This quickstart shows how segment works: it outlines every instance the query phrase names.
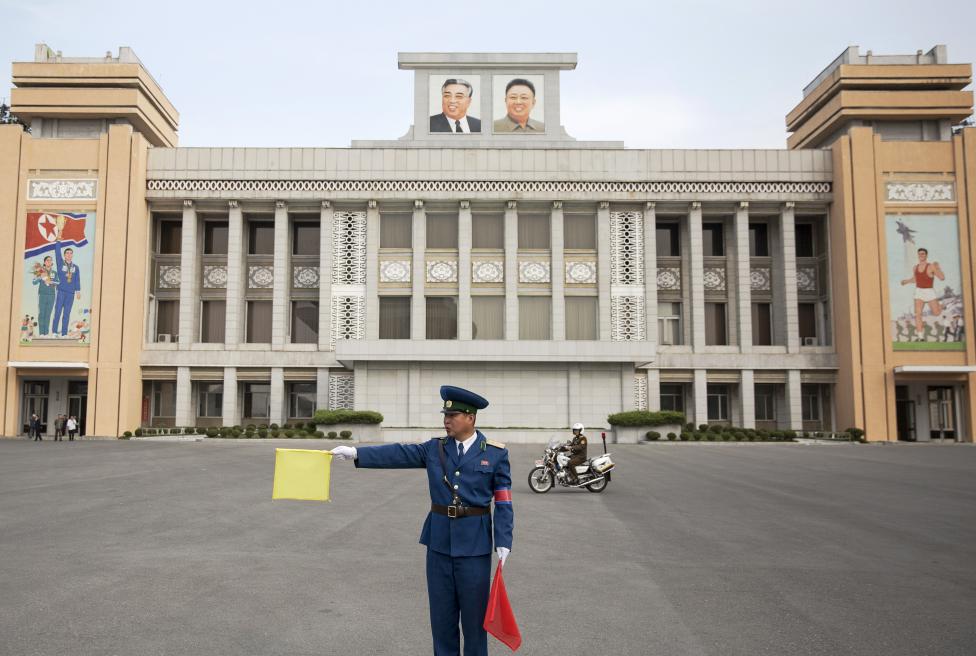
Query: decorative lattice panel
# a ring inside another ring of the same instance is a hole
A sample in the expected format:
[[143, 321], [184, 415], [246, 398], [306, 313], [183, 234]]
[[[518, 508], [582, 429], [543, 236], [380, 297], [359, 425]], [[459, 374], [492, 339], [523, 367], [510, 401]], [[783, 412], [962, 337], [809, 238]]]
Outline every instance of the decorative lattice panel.
[[705, 266], [703, 274], [703, 286], [706, 291], [726, 291], [727, 287], [727, 277], [725, 267]]
[[353, 374], [331, 374], [329, 377], [329, 410], [344, 409], [354, 409], [355, 383]]
[[179, 289], [181, 285], [181, 265], [159, 265], [157, 276], [157, 287], [160, 289]]
[[660, 291], [681, 291], [681, 271], [680, 267], [659, 267], [656, 274], [657, 280], [657, 289]]
[[458, 282], [458, 265], [457, 261], [451, 260], [449, 261], [430, 261], [426, 262], [426, 282], [438, 283]]
[[518, 265], [519, 283], [546, 283], [550, 282], [551, 276], [551, 268], [549, 262], [533, 261], [520, 261]]
[[616, 285], [643, 285], [644, 260], [643, 255], [643, 216], [641, 212], [636, 211], [610, 212], [610, 224], [611, 284]]
[[379, 279], [381, 283], [407, 283], [411, 281], [411, 273], [412, 263], [408, 260], [389, 260], [380, 262], [379, 267]]
[[596, 262], [588, 261], [589, 262], [575, 261], [565, 263], [565, 282], [568, 284], [595, 284], [597, 281], [597, 266]]
[[270, 265], [250, 265], [248, 268], [248, 287], [252, 289], [269, 289], [273, 288], [274, 282], [274, 268]]
[[203, 265], [203, 287], [209, 289], [221, 289], [226, 288], [228, 279], [227, 265]]
[[333, 259], [332, 282], [337, 285], [366, 284], [366, 212], [349, 212], [335, 211], [333, 219]]
[[472, 282], [477, 283], [500, 283], [504, 282], [504, 261], [472, 261]]
[[332, 299], [332, 327], [331, 340], [332, 350], [335, 350], [335, 344], [336, 340], [363, 339], [365, 334], [365, 300], [363, 296], [334, 295]]
[[641, 410], [643, 411], [648, 409], [648, 385], [647, 376], [644, 374], [636, 374], [634, 377], [634, 406], [636, 410]]
[[771, 291], [772, 287], [772, 279], [771, 268], [767, 267], [753, 267], [750, 271], [750, 287], [752, 291]]
[[643, 296], [612, 296], [611, 301], [611, 339], [615, 341], [641, 341], [645, 339], [645, 309]]
[[319, 287], [320, 275], [320, 270], [318, 266], [311, 266], [295, 265], [293, 268], [293, 287], [296, 289], [313, 289]]
[[806, 293], [815, 294], [818, 292], [817, 268], [812, 266], [802, 266], [797, 268], [796, 273], [797, 287], [798, 291]]

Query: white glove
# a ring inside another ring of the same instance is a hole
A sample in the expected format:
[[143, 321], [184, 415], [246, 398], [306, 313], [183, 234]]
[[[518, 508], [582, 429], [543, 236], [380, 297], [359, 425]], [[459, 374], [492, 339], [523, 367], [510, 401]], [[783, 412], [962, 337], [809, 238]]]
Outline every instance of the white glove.
[[496, 552], [500, 563], [503, 567], [506, 559], [510, 552], [510, 548], [501, 547], [497, 547]]
[[336, 460], [355, 460], [357, 457], [357, 451], [356, 447], [344, 446], [337, 446], [330, 451], [330, 452]]

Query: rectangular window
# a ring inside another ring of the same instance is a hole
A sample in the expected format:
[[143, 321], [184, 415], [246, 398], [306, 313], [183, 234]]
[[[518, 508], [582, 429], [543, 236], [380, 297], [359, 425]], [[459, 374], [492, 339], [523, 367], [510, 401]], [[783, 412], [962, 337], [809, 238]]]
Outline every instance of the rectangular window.
[[430, 249], [458, 249], [458, 214], [430, 213], [426, 217], [426, 247]]
[[198, 417], [222, 417], [222, 407], [223, 383], [198, 383]]
[[248, 254], [257, 255], [274, 255], [274, 223], [270, 221], [248, 221]]
[[519, 340], [551, 340], [551, 297], [545, 296], [519, 296]]
[[707, 387], [707, 409], [709, 421], [727, 421], [730, 419], [729, 408], [729, 390], [727, 385], [709, 384]]
[[816, 257], [816, 248], [814, 232], [814, 226], [809, 223], [797, 223], [795, 226], [795, 253], [796, 257]]
[[684, 389], [682, 384], [666, 384], [662, 383], [660, 386], [660, 405], [662, 411], [671, 411], [684, 412]]
[[162, 418], [175, 417], [176, 413], [176, 383], [169, 381], [152, 381], [152, 417], [157, 418]]
[[798, 303], [798, 310], [799, 336], [801, 341], [801, 345], [815, 345], [818, 343], [817, 336], [816, 303]]
[[299, 343], [314, 344], [318, 342], [319, 319], [319, 303], [315, 301], [291, 301], [291, 343]]
[[179, 221], [162, 221], [159, 225], [159, 235], [158, 254], [180, 254], [182, 242], [182, 223]]
[[776, 421], [776, 408], [775, 404], [776, 390], [776, 386], [771, 384], [756, 384], [754, 388], [755, 410], [755, 421]]
[[550, 249], [550, 214], [518, 214], [518, 249]]
[[380, 219], [380, 248], [397, 248], [410, 249], [412, 244], [412, 213], [382, 213]]
[[499, 213], [472, 213], [472, 247], [476, 249], [504, 249], [504, 215]]
[[204, 226], [204, 255], [226, 255], [228, 252], [228, 246], [229, 226], [227, 221], [205, 221]]
[[725, 256], [724, 227], [723, 223], [704, 223], [702, 227], [703, 243], [703, 256]]
[[565, 300], [566, 340], [598, 340], [598, 298], [594, 296], [567, 296]]
[[289, 401], [288, 406], [290, 419], [309, 419], [313, 417], [316, 409], [316, 383], [310, 382], [303, 382], [299, 383], [290, 383], [288, 391], [288, 397]]
[[564, 214], [564, 249], [576, 249], [597, 250], [596, 216], [589, 214]]
[[320, 252], [320, 227], [319, 223], [307, 222], [297, 222], [293, 224], [292, 237], [292, 251], [293, 255], [319, 256]]
[[201, 301], [201, 327], [200, 342], [207, 343], [223, 343], [225, 340], [225, 319], [226, 305], [225, 301]]
[[173, 300], [157, 301], [156, 324], [156, 329], [155, 342], [173, 342], [178, 340], [179, 324], [179, 301]]
[[457, 339], [457, 297], [445, 296], [426, 297], [426, 339]]
[[771, 303], [752, 303], [752, 341], [753, 345], [772, 345]]
[[680, 256], [680, 241], [679, 228], [678, 224], [658, 224], [656, 228], [656, 255], [659, 257], [673, 257]]
[[472, 296], [472, 339], [497, 340], [504, 339], [504, 328], [505, 298], [501, 296]]
[[271, 387], [269, 383], [244, 383], [243, 388], [243, 417], [247, 419], [254, 418], [268, 418], [270, 415], [270, 395]]
[[246, 337], [245, 341], [248, 343], [270, 343], [272, 340], [272, 315], [273, 301], [248, 301], [247, 306], [246, 329]]
[[822, 420], [822, 412], [820, 392], [820, 386], [815, 384], [802, 384], [801, 390], [802, 421], [818, 422]]
[[659, 340], [661, 345], [678, 345], [683, 344], [683, 329], [681, 317], [682, 304], [677, 302], [658, 302], [658, 318]]
[[769, 257], [768, 226], [764, 223], [749, 223], [749, 235], [750, 257]]
[[705, 318], [706, 340], [706, 345], [727, 345], [726, 303], [705, 303]]
[[379, 339], [410, 339], [410, 316], [411, 298], [407, 296], [388, 296], [379, 298]]

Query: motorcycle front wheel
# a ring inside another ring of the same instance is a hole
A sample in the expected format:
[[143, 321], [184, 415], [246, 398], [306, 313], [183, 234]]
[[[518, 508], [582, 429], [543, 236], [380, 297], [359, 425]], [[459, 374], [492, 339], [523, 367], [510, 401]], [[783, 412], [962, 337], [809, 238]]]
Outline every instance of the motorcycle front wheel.
[[547, 492], [553, 487], [554, 483], [552, 474], [544, 467], [539, 466], [530, 471], [528, 478], [529, 487], [536, 493], [543, 493]]
[[606, 489], [608, 482], [605, 477], [601, 479], [590, 484], [586, 486], [587, 490], [594, 493], [599, 493]]

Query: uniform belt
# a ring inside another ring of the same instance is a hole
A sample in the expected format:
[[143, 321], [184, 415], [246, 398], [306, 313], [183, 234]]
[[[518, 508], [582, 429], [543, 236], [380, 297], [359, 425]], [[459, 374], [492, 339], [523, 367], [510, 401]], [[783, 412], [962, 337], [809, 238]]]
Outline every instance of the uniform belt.
[[431, 503], [431, 511], [438, 514], [445, 515], [451, 518], [457, 518], [469, 516], [478, 516], [490, 514], [490, 507], [456, 506], [448, 506]]

